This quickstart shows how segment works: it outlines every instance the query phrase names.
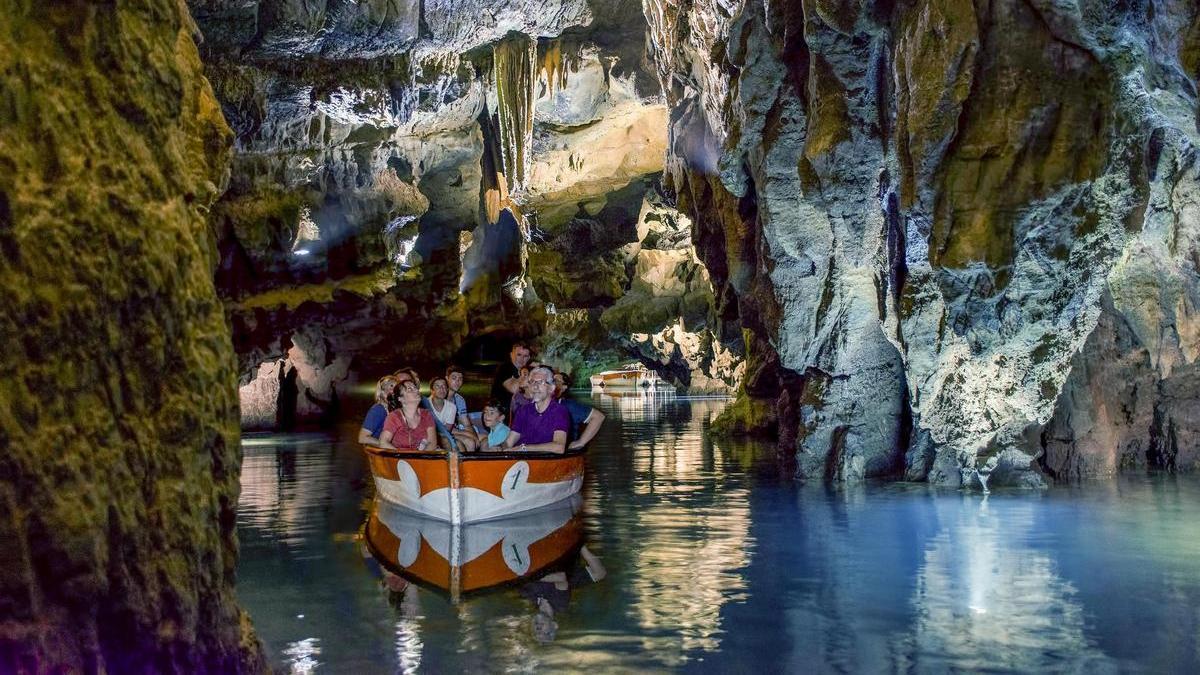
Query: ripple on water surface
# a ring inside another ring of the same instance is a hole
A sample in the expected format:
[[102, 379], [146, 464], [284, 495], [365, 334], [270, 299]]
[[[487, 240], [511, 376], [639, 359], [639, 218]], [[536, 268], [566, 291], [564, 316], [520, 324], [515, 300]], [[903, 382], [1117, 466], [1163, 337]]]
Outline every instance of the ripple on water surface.
[[593, 398], [610, 418], [589, 451], [582, 516], [584, 539], [607, 572], [599, 581], [585, 580], [556, 595], [551, 613], [542, 612], [529, 588], [507, 587], [452, 605], [445, 593], [391, 579], [367, 553], [360, 534], [374, 491], [351, 424], [334, 433], [246, 436], [239, 518], [241, 549], [238, 592], [276, 664], [294, 672], [387, 672], [560, 669], [765, 671], [1195, 671], [1200, 664], [1200, 520], [1200, 484], [1194, 478], [1142, 477], [1034, 492], [971, 493], [901, 484], [831, 488], [799, 485], [777, 478], [770, 444], [712, 440], [707, 427], [726, 402], [659, 397]]

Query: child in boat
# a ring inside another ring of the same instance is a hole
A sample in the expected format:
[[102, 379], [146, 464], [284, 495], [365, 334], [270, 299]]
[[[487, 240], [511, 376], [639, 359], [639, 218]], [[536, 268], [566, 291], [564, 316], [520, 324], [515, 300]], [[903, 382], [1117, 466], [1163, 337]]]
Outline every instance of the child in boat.
[[481, 442], [480, 449], [486, 451], [505, 450], [504, 444], [510, 433], [509, 427], [504, 423], [505, 413], [502, 404], [494, 400], [489, 402], [484, 406], [482, 420], [487, 433], [481, 436]]
[[393, 376], [387, 375], [378, 380], [375, 395], [375, 403], [369, 410], [361, 426], [358, 440], [359, 444], [378, 444], [387, 416], [390, 411], [387, 405], [388, 398], [398, 382]]
[[429, 398], [430, 408], [438, 420], [449, 429], [456, 423], [457, 410], [454, 404], [448, 399], [449, 389], [447, 379], [436, 375], [430, 382], [430, 394]]
[[448, 400], [454, 404], [456, 411], [456, 423], [448, 427], [452, 435], [468, 452], [473, 450], [479, 445], [479, 436], [468, 412], [465, 399], [459, 392], [464, 382], [464, 371], [457, 366], [451, 365], [446, 369], [446, 378], [449, 389]]
[[455, 433], [458, 420], [458, 409], [455, 403], [449, 399], [450, 388], [447, 378], [440, 376], [436, 376], [430, 382], [430, 396], [428, 401], [429, 407], [436, 419], [445, 430], [446, 435], [441, 439], [448, 444], [451, 433], [462, 452], [473, 452], [476, 444], [475, 439], [464, 434]]

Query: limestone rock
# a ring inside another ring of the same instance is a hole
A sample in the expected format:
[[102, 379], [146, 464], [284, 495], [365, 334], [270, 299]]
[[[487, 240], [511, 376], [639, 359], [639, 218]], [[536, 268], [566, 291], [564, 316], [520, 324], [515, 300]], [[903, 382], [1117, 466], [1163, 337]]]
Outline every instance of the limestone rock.
[[375, 58], [414, 51], [460, 53], [499, 40], [510, 32], [553, 37], [569, 26], [588, 24], [593, 16], [585, 0], [501, 0], [465, 3], [448, 0], [363, 0], [354, 3], [298, 2], [291, 0], [259, 0], [251, 3], [238, 0], [190, 0], [189, 5], [206, 30], [205, 37], [223, 48], [249, 48], [264, 55], [301, 57], [319, 55], [331, 58]]
[[[215, 208], [220, 237], [219, 288], [232, 318], [241, 372], [245, 424], [258, 426], [277, 418], [279, 366], [300, 335], [315, 334], [349, 363], [330, 381], [321, 369], [297, 372], [299, 422], [322, 412], [303, 403], [309, 392], [316, 400], [403, 363], [441, 362], [483, 334], [530, 337], [542, 331], [543, 301], [606, 305], [624, 288], [628, 251], [576, 267], [564, 263], [567, 250], [539, 247], [533, 236], [582, 217], [615, 224], [622, 189], [661, 169], [665, 112], [642, 65], [642, 34], [628, 19], [639, 5], [631, 0], [400, 4], [374, 1], [345, 5], [267, 0], [252, 3], [194, 0], [190, 3], [204, 35], [203, 55], [223, 108], [237, 135], [230, 188]], [[437, 350], [431, 351], [415, 339], [383, 339], [402, 326], [419, 327], [418, 336], [436, 335]], [[630, 197], [633, 212], [622, 217], [617, 232], [631, 231], [641, 195]]]
[[665, 149], [666, 107], [658, 102], [644, 100], [637, 94], [634, 73], [625, 79], [611, 75], [595, 49], [581, 57], [576, 70], [568, 66], [564, 86], [543, 96], [534, 113], [543, 130], [534, 137], [534, 153], [528, 185], [528, 204], [539, 211], [539, 221], [552, 228], [575, 213], [575, 204], [605, 193], [641, 177], [662, 171]]
[[563, 205], [576, 208], [575, 217], [551, 230], [546, 227], [545, 212], [539, 213], [537, 232], [530, 236], [536, 240], [529, 246], [527, 270], [540, 298], [563, 307], [593, 307], [610, 305], [624, 293], [629, 283], [628, 265], [633, 262], [640, 247], [638, 224], [645, 195], [653, 181], [636, 180], [617, 190], [595, 196], [585, 204]]
[[[1191, 229], [1176, 213], [1191, 197], [1173, 197], [1171, 188], [1187, 170], [1194, 145], [1194, 87], [1174, 77], [1146, 80], [1132, 75], [1146, 68], [1175, 68], [1173, 49], [1162, 50], [1156, 28], [1126, 29], [1141, 20], [1120, 10], [1084, 14], [1067, 7], [993, 7], [980, 20], [988, 35], [963, 34], [973, 66], [962, 74], [974, 95], [940, 108], [929, 104], [932, 89], [909, 88], [928, 110], [955, 111], [954, 128], [930, 129], [931, 116], [921, 112], [919, 127], [899, 121], [922, 149], [911, 154], [914, 179], [906, 240], [908, 281], [903, 296], [899, 338], [905, 345], [915, 416], [942, 448], [965, 466], [993, 456], [1013, 482], [1038, 482], [1036, 459], [1047, 444], [1045, 466], [1061, 477], [1103, 475], [1147, 461], [1133, 435], [1152, 445], [1161, 433], [1143, 419], [1153, 387], [1141, 386], [1139, 395], [1125, 394], [1125, 374], [1148, 385], [1139, 364], [1151, 342], [1121, 326], [1132, 322], [1161, 321], [1174, 310], [1172, 301], [1147, 303], [1156, 294], [1144, 287], [1126, 300], [1122, 289], [1135, 279], [1187, 276], [1195, 264], [1162, 249], [1160, 228]], [[1163, 28], [1177, 20], [1195, 21], [1195, 11], [1176, 6], [1156, 19]], [[1026, 50], [1006, 49], [990, 35], [1002, 35], [1032, 47]], [[1115, 314], [1101, 323], [1102, 297], [1112, 295]], [[1179, 300], [1195, 295], [1195, 281], [1183, 283]], [[925, 63], [935, 54], [909, 55], [901, 44], [898, 59], [919, 58]], [[962, 62], [951, 46], [936, 59]], [[1058, 415], [1045, 437], [1032, 432]], [[1088, 351], [1099, 348], [1108, 362], [1102, 367]], [[1161, 202], [1166, 210], [1147, 210], [1147, 199]], [[999, 111], [1018, 124], [997, 125]], [[1126, 410], [1119, 412], [1109, 404], [1125, 397]], [[1010, 73], [1031, 84], [1015, 89]], [[1163, 382], [1170, 372], [1162, 369], [1155, 379]]]
[[775, 407], [781, 444], [794, 443], [800, 475], [849, 480], [891, 473], [955, 484], [978, 465], [997, 472], [996, 482], [1044, 484], [1043, 470], [1064, 478], [1104, 474], [1125, 466], [1189, 467], [1193, 461], [1180, 436], [1194, 437], [1196, 263], [1193, 259], [1197, 10], [1191, 3], [1164, 3], [1153, 11], [1089, 2], [983, 4], [944, 0], [900, 4], [801, 2], [788, 6], [750, 1], [724, 5], [648, 0], [644, 4], [673, 126], [666, 173], [695, 224], [693, 236], [714, 284], [723, 339], [740, 327], [751, 359], [764, 367], [747, 372], [759, 404]]
[[[635, 358], [682, 391], [693, 393], [730, 393], [738, 388], [744, 371], [740, 352], [716, 339], [710, 327], [714, 301], [710, 279], [688, 236], [690, 221], [672, 207], [657, 185], [632, 184], [620, 194], [609, 194], [595, 218], [577, 218], [553, 233], [544, 245], [532, 247], [530, 272], [540, 295], [555, 303], [558, 314], [547, 323], [545, 358], [581, 376], [624, 365]], [[638, 208], [621, 207], [631, 193], [638, 196]], [[554, 266], [570, 261], [557, 272]]]
[[[1027, 485], [1141, 467], [1189, 468], [1195, 463], [1197, 320], [1195, 153], [1200, 24], [1195, 3], [1116, 4], [1082, 0], [1030, 3], [802, 1], [792, 3], [644, 0], [650, 61], [628, 0], [488, 2], [478, 6], [368, 2], [353, 6], [195, 0], [223, 107], [238, 133], [233, 186], [222, 205], [221, 282], [253, 290], [225, 294], [243, 312], [276, 306], [239, 348], [245, 382], [264, 361], [283, 359], [290, 336], [302, 333], [329, 296], [383, 270], [395, 281], [349, 311], [362, 331], [374, 320], [441, 320], [450, 341], [494, 331], [538, 333], [547, 301], [570, 321], [550, 320], [548, 341], [582, 368], [640, 359], [684, 386], [740, 387], [726, 427], [772, 432], [804, 477], [841, 480], [893, 475], [955, 485], [979, 469], [995, 472], [994, 482]], [[633, 187], [660, 170], [671, 204], [691, 220], [685, 230], [628, 214]], [[589, 344], [591, 360], [565, 343], [571, 334]], [[662, 93], [648, 91], [644, 67], [653, 67]], [[347, 333], [329, 342], [343, 355]], [[299, 297], [316, 304], [298, 312]]]
[[539, 355], [541, 359], [555, 367], [571, 372], [575, 378], [575, 387], [587, 387], [589, 375], [629, 361], [629, 354], [612, 340], [607, 329], [599, 322], [603, 309], [573, 309], [565, 308], [548, 317]]
[[181, 2], [150, 2], [137, 5], [56, 6], [6, 3], [0, 41], [0, 226], [0, 334], [4, 382], [0, 390], [0, 540], [4, 541], [0, 582], [0, 670], [40, 672], [241, 672], [267, 669], [258, 643], [232, 592], [238, 551], [234, 532], [240, 468], [235, 361], [212, 273], [217, 254], [205, 215], [226, 181], [230, 133], [203, 73], [194, 41], [195, 27]]
[[681, 323], [672, 323], [656, 333], [633, 333], [628, 338], [628, 342], [636, 351], [641, 360], [653, 366], [655, 370], [667, 375], [666, 380], [676, 383], [678, 387], [691, 394], [728, 394], [735, 391], [744, 374], [745, 363], [739, 354], [715, 339], [711, 332], [705, 330], [689, 332]]
[[673, 183], [700, 233], [699, 242], [719, 298], [736, 297], [737, 306], [724, 305], [718, 313], [752, 334], [749, 342], [779, 353], [760, 360], [780, 371], [762, 375], [761, 382], [793, 381], [800, 391], [762, 391], [758, 393], [792, 412], [783, 418], [798, 428], [778, 430], [781, 437], [794, 438], [802, 476], [853, 480], [895, 472], [903, 417], [903, 364], [884, 329], [879, 289], [887, 247], [887, 221], [879, 201], [887, 150], [881, 134], [877, 103], [886, 97], [875, 76], [889, 36], [887, 25], [869, 12], [851, 4], [837, 26], [830, 26], [810, 2], [790, 12], [750, 2], [723, 9], [701, 4], [685, 9], [672, 3], [651, 2], [646, 5], [653, 38], [664, 54], [656, 59], [675, 123], [669, 166]]

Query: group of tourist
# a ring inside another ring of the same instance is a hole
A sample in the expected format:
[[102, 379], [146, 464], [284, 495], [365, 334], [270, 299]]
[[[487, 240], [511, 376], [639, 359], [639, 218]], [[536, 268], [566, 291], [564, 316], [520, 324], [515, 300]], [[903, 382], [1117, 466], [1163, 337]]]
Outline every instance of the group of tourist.
[[380, 379], [376, 385], [375, 402], [366, 415], [359, 434], [359, 442], [389, 449], [400, 448], [421, 450], [453, 447], [463, 452], [486, 451], [527, 451], [560, 453], [585, 446], [596, 435], [606, 416], [602, 412], [569, 398], [570, 375], [534, 361], [530, 346], [520, 341], [513, 346], [508, 359], [497, 367], [490, 392], [491, 397], [479, 413], [469, 413], [466, 401], [459, 392], [464, 382], [464, 371], [453, 365], [429, 382], [429, 397], [420, 394], [420, 378], [414, 369], [406, 367]]

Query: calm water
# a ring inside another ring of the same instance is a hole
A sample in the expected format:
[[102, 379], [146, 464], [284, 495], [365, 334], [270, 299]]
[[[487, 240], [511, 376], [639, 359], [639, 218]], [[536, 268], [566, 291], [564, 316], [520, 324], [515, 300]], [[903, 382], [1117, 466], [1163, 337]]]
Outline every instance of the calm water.
[[564, 669], [747, 672], [942, 672], [947, 671], [1200, 672], [1200, 482], [1193, 478], [1132, 478], [1040, 492], [994, 492], [990, 495], [899, 484], [828, 488], [778, 480], [768, 447], [710, 440], [705, 431], [725, 401], [595, 398], [610, 418], [591, 448], [582, 509], [584, 539], [608, 573], [601, 581], [576, 585], [554, 615], [549, 636], [533, 599], [512, 587], [451, 605], [446, 595], [413, 586], [403, 593], [388, 593], [378, 567], [365, 558], [361, 531], [370, 509], [372, 486], [350, 424], [336, 435], [305, 434], [246, 437], [240, 517], [239, 594], [272, 658], [282, 672], [559, 671]]

